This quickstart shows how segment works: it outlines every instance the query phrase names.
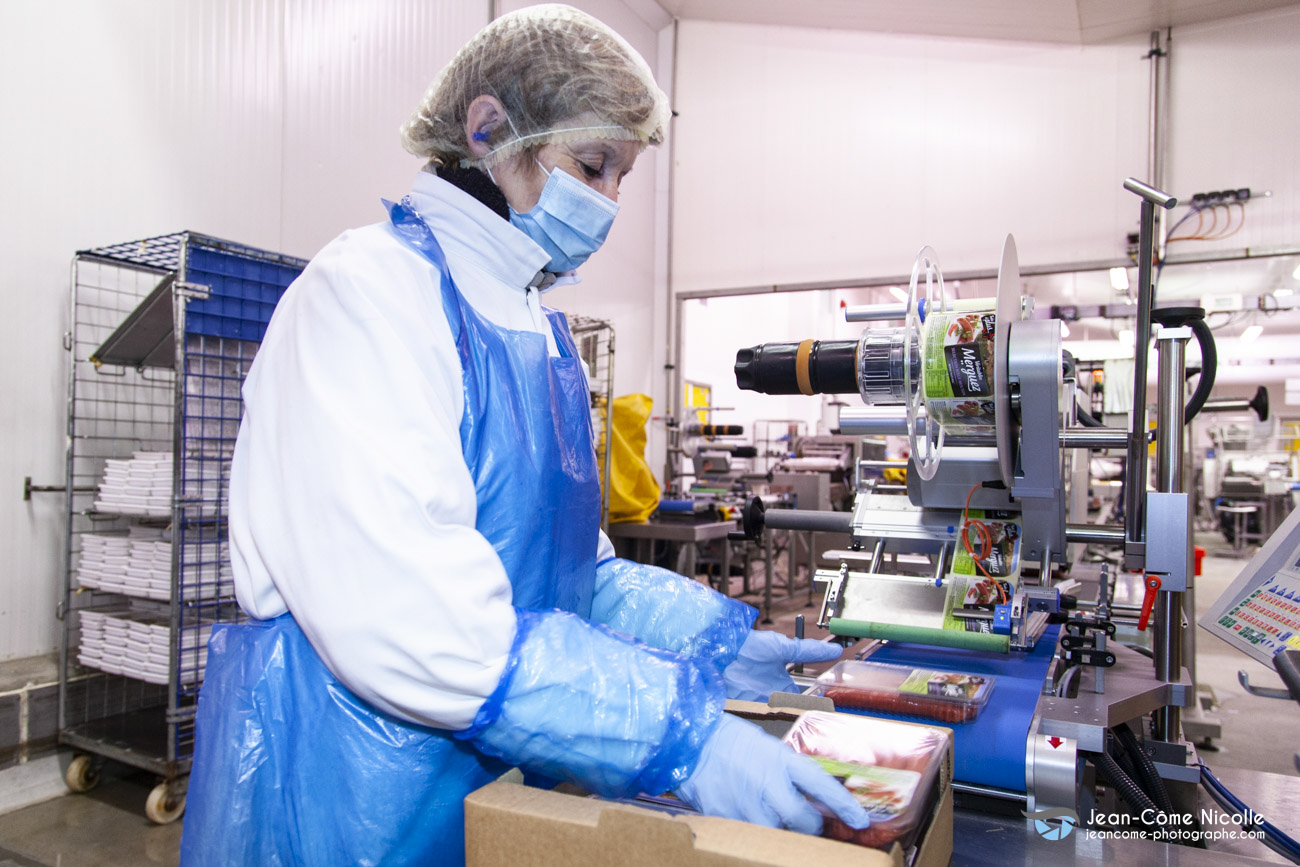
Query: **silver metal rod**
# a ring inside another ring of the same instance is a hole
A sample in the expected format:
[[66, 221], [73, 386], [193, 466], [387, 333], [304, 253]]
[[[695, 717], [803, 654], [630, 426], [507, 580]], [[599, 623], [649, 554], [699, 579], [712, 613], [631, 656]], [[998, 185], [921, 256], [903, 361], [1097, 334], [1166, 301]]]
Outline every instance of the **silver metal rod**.
[[845, 308], [845, 318], [847, 322], [883, 321], [894, 321], [906, 319], [907, 305], [905, 301], [895, 303], [886, 303], [849, 306]]
[[[795, 293], [877, 287], [909, 284], [910, 274], [888, 276], [850, 277], [822, 281], [755, 285], [680, 291], [673, 297], [681, 303], [699, 299], [782, 293]], [[1300, 246], [1286, 244], [1203, 252], [1191, 251], [1171, 254], [1164, 261], [1169, 265], [1191, 264], [1274, 258], [1300, 254]], [[1127, 256], [1114, 259], [1056, 263], [1038, 266], [1022, 264], [1020, 271], [1022, 277], [1058, 275], [1087, 271], [1103, 271], [1117, 267], [1133, 267], [1132, 258]], [[998, 273], [996, 268], [943, 273], [946, 281], [996, 280]]]
[[1182, 493], [1183, 427], [1185, 384], [1184, 374], [1186, 341], [1190, 336], [1190, 329], [1178, 329], [1179, 332], [1186, 330], [1188, 337], [1162, 335], [1159, 345], [1157, 389], [1158, 393], [1157, 422], [1157, 490], [1172, 493]]
[[[1157, 188], [1164, 185], [1164, 168], [1166, 149], [1166, 126], [1168, 86], [1167, 44], [1162, 46], [1161, 33], [1157, 29], [1150, 34], [1149, 114], [1148, 155], [1148, 168], [1146, 176]], [[1163, 262], [1166, 246], [1166, 212], [1162, 211], [1158, 214], [1157, 250], [1159, 260]]]
[[1072, 427], [1063, 429], [1059, 433], [1060, 445], [1064, 448], [1104, 449], [1109, 448], [1126, 448], [1129, 442], [1130, 432], [1124, 429], [1108, 428]]
[[1027, 804], [1027, 798], [1025, 794], [976, 784], [972, 784], [953, 781], [952, 788], [955, 792], [960, 792], [965, 794], [1008, 801], [1019, 804]]
[[[1112, 601], [1109, 605], [1110, 611], [1113, 616], [1129, 617], [1135, 620], [1140, 616], [1141, 607], [1136, 605], [1131, 605], [1117, 604]], [[1083, 599], [1079, 599], [1077, 605], [1080, 610], [1095, 610], [1100, 604]]]
[[[1156, 677], [1165, 682], [1176, 682], [1180, 680], [1183, 663], [1182, 656], [1182, 592], [1162, 592], [1158, 596], [1156, 607], [1157, 632], [1152, 646]], [[1169, 742], [1177, 742], [1181, 736], [1181, 707], [1170, 705], [1153, 715], [1153, 734], [1157, 739]]]
[[[907, 436], [906, 408], [901, 406], [865, 406], [841, 408], [839, 415], [839, 427], [842, 434], [886, 436]], [[918, 434], [923, 427], [923, 413], [918, 413]]]
[[876, 540], [873, 549], [872, 557], [868, 566], [868, 570], [867, 574], [875, 574], [879, 572], [882, 564], [886, 541], [885, 537], [881, 537]]
[[[1163, 493], [1181, 493], [1183, 486], [1183, 423], [1185, 399], [1185, 346], [1191, 335], [1189, 328], [1163, 330], [1158, 341], [1157, 416], [1157, 489]], [[1157, 617], [1152, 645], [1156, 677], [1165, 682], [1176, 682], [1181, 679], [1183, 663], [1183, 592], [1162, 590], [1157, 597]], [[1181, 706], [1171, 705], [1153, 715], [1153, 733], [1156, 738], [1169, 742], [1181, 740]], [[1191, 574], [1183, 576], [1186, 584], [1191, 586]]]
[[1139, 258], [1139, 303], [1135, 346], [1134, 383], [1130, 430], [1131, 435], [1127, 451], [1124, 515], [1127, 530], [1126, 542], [1139, 547], [1145, 541], [1145, 527], [1144, 512], [1147, 481], [1147, 449], [1143, 439], [1147, 428], [1146, 413], [1147, 358], [1151, 331], [1151, 275], [1154, 222], [1154, 206], [1141, 190], [1150, 189], [1131, 178], [1124, 182], [1125, 187], [1143, 196], [1140, 208]]
[[1123, 545], [1125, 541], [1125, 528], [1121, 525], [1066, 523], [1066, 536], [1067, 542], [1110, 545], [1118, 547]]
[[764, 522], [767, 527], [773, 529], [801, 531], [812, 531], [850, 533], [852, 524], [852, 512], [842, 512], [806, 510], [774, 509], [764, 513]]
[[1129, 178], [1124, 181], [1124, 188], [1142, 197], [1143, 200], [1167, 209], [1175, 207], [1177, 203], [1177, 198], [1138, 180], [1134, 178]]
[[934, 582], [937, 586], [945, 576], [948, 556], [952, 546], [947, 542], [941, 547], [936, 559], [933, 576]]
[[[906, 409], [900, 406], [864, 406], [840, 409], [839, 428], [841, 434], [868, 436], [907, 436]], [[991, 447], [997, 444], [994, 436], [948, 436], [945, 441], [947, 445], [958, 447]], [[919, 437], [927, 431], [928, 419], [922, 407], [917, 416], [917, 432]]]
[[1251, 401], [1246, 399], [1215, 399], [1213, 400], [1207, 400], [1202, 407], [1201, 412], [1233, 412], [1255, 410]]
[[[932, 587], [938, 589], [942, 589], [942, 583], [929, 575], [917, 575], [882, 572], [877, 566], [874, 557], [866, 572], [856, 571], [850, 571], [846, 573], [848, 579], [886, 581], [913, 584]], [[884, 560], [883, 556], [879, 559]]]

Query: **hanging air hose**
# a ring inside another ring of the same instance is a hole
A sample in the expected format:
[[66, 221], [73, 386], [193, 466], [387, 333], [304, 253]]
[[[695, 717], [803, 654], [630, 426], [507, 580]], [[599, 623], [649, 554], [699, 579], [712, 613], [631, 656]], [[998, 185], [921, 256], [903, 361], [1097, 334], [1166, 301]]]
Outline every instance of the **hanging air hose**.
[[[1177, 826], [1182, 827], [1185, 814], [1175, 809], [1164, 780], [1160, 775], [1152, 760], [1142, 748], [1135, 734], [1127, 724], [1122, 724], [1114, 729], [1115, 740], [1122, 748], [1123, 755], [1129, 760], [1134, 771], [1131, 775], [1136, 781], [1140, 781], [1145, 791], [1152, 799], [1163, 813]], [[1193, 812], [1187, 829], [1192, 832], [1193, 845], [1198, 848], [1206, 848], [1205, 842], [1199, 833], [1202, 829], [1199, 820]]]
[[1103, 778], [1139, 815], [1149, 809], [1154, 814], [1158, 809], [1152, 799], [1148, 797], [1112, 756], [1105, 752], [1086, 753]]
[[1127, 724], [1122, 724], [1114, 728], [1116, 739], [1132, 762], [1138, 779], [1142, 782], [1144, 789], [1152, 798], [1160, 809], [1167, 814], [1174, 814], [1174, 808], [1166, 787], [1151, 759], [1141, 748], [1134, 733]]
[[1205, 319], [1205, 310], [1199, 307], [1166, 307], [1153, 310], [1151, 316], [1153, 323], [1172, 328], [1190, 326], [1201, 350], [1201, 372], [1197, 386], [1186, 405], [1183, 424], [1187, 424], [1198, 414], [1208, 398], [1214, 386], [1217, 368], [1217, 350], [1212, 332]]

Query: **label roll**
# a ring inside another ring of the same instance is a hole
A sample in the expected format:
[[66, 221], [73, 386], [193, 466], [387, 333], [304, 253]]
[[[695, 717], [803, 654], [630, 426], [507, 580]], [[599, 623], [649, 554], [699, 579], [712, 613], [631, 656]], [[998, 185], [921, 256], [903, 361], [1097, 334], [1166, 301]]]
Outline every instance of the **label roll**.
[[970, 435], [993, 434], [995, 430], [994, 385], [994, 356], [996, 317], [991, 310], [939, 314], [933, 312], [926, 320], [923, 344], [923, 383], [925, 404], [929, 417], [951, 435]]

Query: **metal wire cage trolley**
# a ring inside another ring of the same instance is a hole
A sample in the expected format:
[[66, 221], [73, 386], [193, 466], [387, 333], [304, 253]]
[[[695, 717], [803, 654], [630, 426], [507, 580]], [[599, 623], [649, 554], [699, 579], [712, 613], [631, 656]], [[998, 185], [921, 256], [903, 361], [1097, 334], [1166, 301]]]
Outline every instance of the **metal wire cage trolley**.
[[212, 625], [243, 619], [234, 598], [227, 533], [229, 468], [242, 411], [241, 386], [280, 295], [306, 264], [303, 260], [187, 232], [78, 252], [71, 265], [68, 352], [65, 581], [58, 613], [63, 625], [60, 654], [59, 741], [79, 751], [65, 775], [70, 789], [86, 792], [97, 783], [104, 760], [115, 760], [156, 774], [162, 779], [146, 799], [146, 815], [161, 824], [181, 816], [193, 750], [195, 711]]
[[587, 365], [591, 404], [591, 418], [593, 438], [601, 480], [602, 501], [601, 506], [601, 527], [608, 530], [611, 500], [610, 486], [611, 482], [614, 355], [614, 330], [612, 324], [604, 320], [576, 315], [570, 318], [570, 329], [580, 356]]

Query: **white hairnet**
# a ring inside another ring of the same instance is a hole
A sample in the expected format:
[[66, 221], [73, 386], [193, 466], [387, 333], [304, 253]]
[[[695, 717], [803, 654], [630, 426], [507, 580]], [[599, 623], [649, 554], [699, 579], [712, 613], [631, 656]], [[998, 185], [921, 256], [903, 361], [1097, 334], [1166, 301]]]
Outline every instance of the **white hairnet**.
[[[583, 139], [638, 140], [642, 145], [662, 143], [669, 114], [667, 97], [658, 87], [646, 62], [625, 40], [595, 18], [564, 4], [547, 4], [524, 8], [496, 19], [471, 39], [433, 81], [418, 109], [400, 130], [404, 149], [444, 165], [489, 168], [523, 151], [556, 141]], [[491, 152], [479, 160], [467, 149], [465, 124], [470, 103], [484, 93], [502, 102], [508, 121], [494, 127], [488, 140]]]

